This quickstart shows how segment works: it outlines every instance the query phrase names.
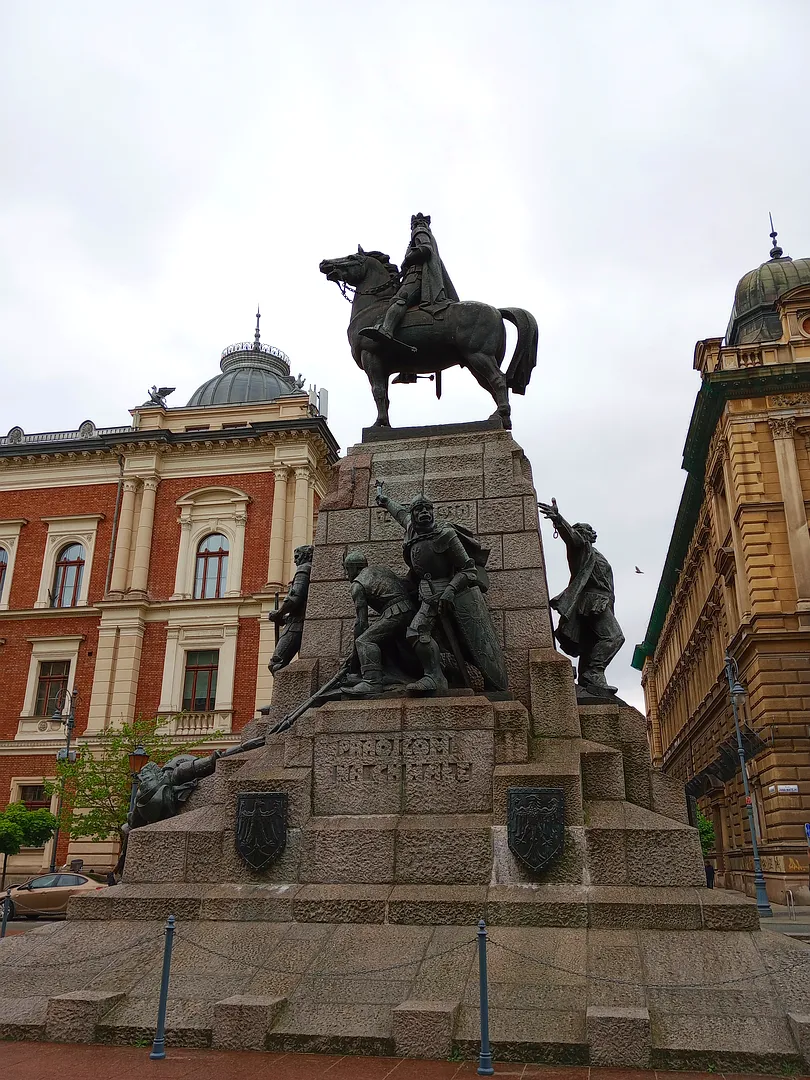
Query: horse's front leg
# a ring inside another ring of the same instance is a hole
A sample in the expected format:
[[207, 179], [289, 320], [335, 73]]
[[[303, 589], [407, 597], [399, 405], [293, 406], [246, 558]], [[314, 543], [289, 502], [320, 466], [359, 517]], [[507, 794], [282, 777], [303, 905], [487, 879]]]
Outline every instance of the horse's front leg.
[[390, 427], [388, 385], [389, 373], [385, 364], [375, 352], [368, 350], [363, 350], [361, 354], [361, 365], [369, 380], [377, 409], [377, 419], [373, 426]]

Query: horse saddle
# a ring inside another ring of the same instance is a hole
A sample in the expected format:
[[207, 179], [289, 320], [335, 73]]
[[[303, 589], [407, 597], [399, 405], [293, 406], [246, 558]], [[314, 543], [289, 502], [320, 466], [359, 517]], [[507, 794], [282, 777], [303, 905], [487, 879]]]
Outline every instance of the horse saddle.
[[[436, 304], [422, 304], [408, 308], [397, 329], [397, 334], [406, 329], [430, 326], [436, 321], [442, 318], [446, 310], [453, 301], [444, 300]], [[392, 338], [378, 327], [363, 328], [361, 335], [390, 348], [394, 353], [405, 354], [412, 354], [416, 352], [416, 348], [403, 342], [396, 336]]]

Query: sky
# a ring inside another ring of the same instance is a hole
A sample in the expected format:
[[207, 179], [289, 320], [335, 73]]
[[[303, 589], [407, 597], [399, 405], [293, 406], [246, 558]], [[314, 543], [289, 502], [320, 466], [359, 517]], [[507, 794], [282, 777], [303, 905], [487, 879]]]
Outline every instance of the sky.
[[[414, 211], [429, 212], [444, 261], [461, 298], [532, 310], [541, 328], [538, 361], [525, 398], [513, 397], [514, 435], [531, 460], [539, 499], [555, 498], [567, 519], [591, 521], [616, 578], [616, 612], [628, 642], [607, 672], [624, 698], [644, 708], [638, 673], [630, 668], [633, 646], [644, 637], [683, 485], [682, 448], [699, 380], [691, 365], [695, 341], [724, 334], [738, 278], [768, 257], [770, 210], [787, 255], [810, 256], [810, 211], [807, 204], [810, 7], [805, 0], [720, 0], [667, 4], [644, 0], [414, 0], [409, 4], [180, 0], [119, 5], [87, 1], [0, 0], [0, 281], [1, 433], [18, 424], [27, 432], [124, 424], [153, 383], [178, 387], [169, 404], [182, 406], [197, 386], [217, 373], [221, 348], [252, 336], [257, 301], [262, 305], [262, 338], [290, 355], [294, 372], [330, 392], [329, 424], [344, 449], [375, 416], [367, 381], [351, 360], [345, 335], [349, 307], [318, 271], [319, 260], [377, 247], [402, 260]], [[493, 406], [466, 371], [446, 373], [441, 402], [428, 382], [392, 388], [393, 425], [484, 419]], [[552, 593], [568, 583], [563, 547], [546, 523], [543, 534]]]

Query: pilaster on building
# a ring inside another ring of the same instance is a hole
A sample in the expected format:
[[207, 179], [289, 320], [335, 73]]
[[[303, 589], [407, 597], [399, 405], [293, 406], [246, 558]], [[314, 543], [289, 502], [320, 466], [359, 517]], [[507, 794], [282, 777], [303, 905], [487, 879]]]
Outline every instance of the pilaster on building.
[[715, 826], [715, 884], [753, 893], [753, 860], [741, 774], [723, 781], [711, 777], [724, 743], [735, 745], [732, 711], [723, 665], [726, 652], [736, 660], [747, 695], [745, 724], [765, 745], [747, 764], [763, 867], [771, 901], [785, 904], [788, 889], [797, 904], [810, 904], [805, 822], [810, 822], [810, 534], [807, 511], [810, 494], [810, 260], [787, 258], [774, 242], [770, 260], [740, 279], [726, 336], [697, 342], [693, 364], [702, 377], [685, 445], [683, 466], [688, 475], [645, 640], [636, 648], [633, 663], [642, 673], [653, 763], [703, 790], [699, 804]]
[[[163, 390], [132, 411], [130, 425], [102, 429], [87, 420], [74, 430], [28, 434], [15, 427], [0, 442], [0, 658], [4, 673], [4, 694], [0, 709], [0, 807], [13, 800], [43, 803], [43, 782], [53, 778], [57, 751], [64, 745], [64, 726], [52, 718], [58, 690], [77, 691], [75, 745], [98, 748], [100, 734], [139, 717], [162, 717], [164, 730], [192, 748], [204, 735], [212, 748], [236, 743], [241, 730], [271, 698], [273, 681], [267, 667], [276, 641], [267, 616], [292, 577], [294, 548], [313, 541], [318, 508], [339, 450], [326, 421], [326, 391], [305, 390], [302, 379], [291, 376], [286, 354], [261, 342], [257, 337], [222, 351], [221, 373], [200, 386], [185, 406], [169, 407]], [[117, 843], [94, 845], [79, 837], [62, 840], [57, 858], [82, 857], [87, 868], [107, 868], [115, 862]], [[49, 868], [51, 852], [48, 848], [9, 859], [11, 881]]]

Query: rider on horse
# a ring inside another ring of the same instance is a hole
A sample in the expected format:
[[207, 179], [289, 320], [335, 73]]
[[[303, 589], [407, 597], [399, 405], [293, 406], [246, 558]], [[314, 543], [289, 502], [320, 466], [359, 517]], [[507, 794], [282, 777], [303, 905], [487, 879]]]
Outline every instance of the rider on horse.
[[410, 305], [428, 308], [459, 301], [458, 295], [440, 257], [437, 245], [430, 228], [431, 216], [418, 213], [411, 217], [411, 239], [402, 263], [402, 282], [382, 320], [375, 327], [367, 327], [360, 331], [361, 335], [375, 340], [393, 341], [396, 330]]

